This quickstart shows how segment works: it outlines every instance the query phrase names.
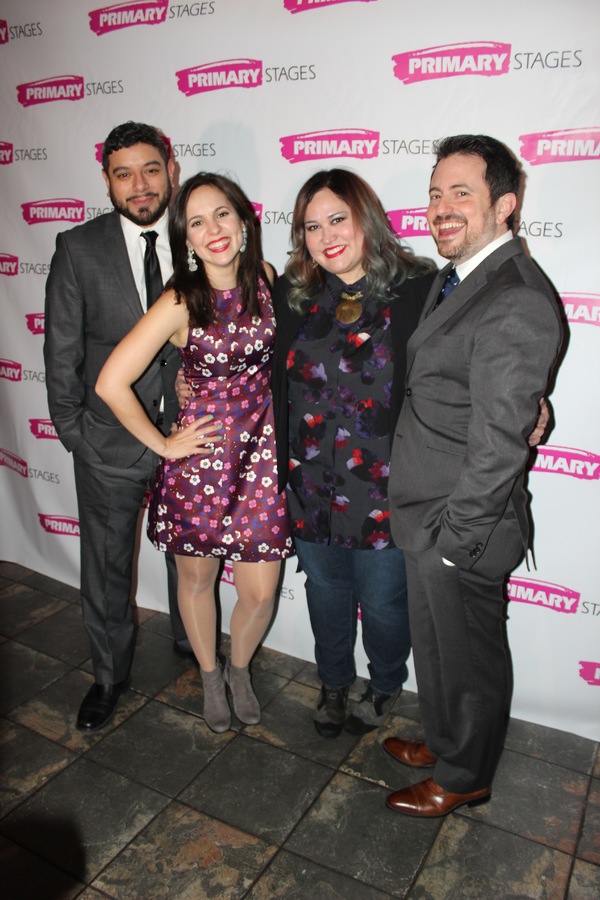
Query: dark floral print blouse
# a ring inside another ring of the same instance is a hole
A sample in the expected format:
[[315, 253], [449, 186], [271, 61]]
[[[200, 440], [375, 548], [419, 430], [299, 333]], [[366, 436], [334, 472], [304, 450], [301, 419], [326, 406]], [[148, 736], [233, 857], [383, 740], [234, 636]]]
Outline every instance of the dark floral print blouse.
[[312, 303], [288, 354], [287, 364], [290, 423], [290, 452], [288, 502], [294, 534], [302, 540], [336, 545], [352, 549], [384, 549], [395, 546], [390, 533], [387, 491], [390, 456], [390, 396], [393, 371], [391, 343], [389, 299], [362, 298], [363, 311], [356, 323], [345, 325], [336, 321], [335, 312], [342, 293], [353, 294], [363, 289], [363, 280], [348, 286], [335, 276], [328, 273], [326, 291]]

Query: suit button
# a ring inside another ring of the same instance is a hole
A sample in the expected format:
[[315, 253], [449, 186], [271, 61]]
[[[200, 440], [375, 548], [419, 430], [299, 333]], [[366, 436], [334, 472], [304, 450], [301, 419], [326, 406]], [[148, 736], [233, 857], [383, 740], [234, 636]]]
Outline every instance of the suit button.
[[156, 399], [155, 398], [152, 402], [153, 407], [157, 407], [159, 405], [159, 401]]
[[408, 397], [410, 397], [412, 394], [412, 390], [409, 388], [408, 387], [405, 391], [405, 395]]
[[165, 367], [163, 366], [167, 366], [167, 360], [163, 359], [161, 359], [160, 362], [160, 366]]

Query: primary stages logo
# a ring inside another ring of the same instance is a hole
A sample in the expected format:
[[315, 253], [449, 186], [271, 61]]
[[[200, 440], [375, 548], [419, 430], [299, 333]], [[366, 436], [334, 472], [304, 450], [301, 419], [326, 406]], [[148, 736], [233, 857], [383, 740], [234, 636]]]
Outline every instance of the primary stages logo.
[[81, 76], [71, 75], [63, 75], [17, 85], [17, 98], [19, 103], [25, 107], [33, 105], [64, 100], [74, 101], [83, 99], [85, 89], [84, 80]]
[[299, 13], [303, 11], [351, 2], [361, 2], [365, 3], [372, 2], [376, 0], [283, 0], [283, 4], [285, 9], [293, 14]]
[[130, 0], [126, 2], [97, 9], [89, 12], [90, 28], [95, 34], [99, 36], [112, 31], [139, 25], [153, 25], [160, 24], [165, 21], [168, 9], [168, 0]]
[[72, 198], [55, 198], [22, 204], [22, 214], [24, 219], [29, 225], [52, 221], [65, 221], [73, 223], [79, 223], [84, 221], [85, 209], [83, 201]]
[[3, 141], [0, 141], [0, 165], [7, 165], [13, 163], [13, 154], [14, 148], [12, 143]]
[[545, 607], [554, 611], [573, 614], [577, 612], [580, 600], [580, 593], [562, 586], [533, 579], [525, 579], [513, 576], [509, 580], [507, 588], [509, 598], [514, 601]]
[[218, 61], [205, 64], [176, 72], [179, 90], [188, 97], [195, 94], [228, 88], [253, 88], [262, 85], [262, 61], [254, 59], [243, 58]]
[[374, 158], [378, 156], [380, 136], [379, 132], [363, 129], [350, 128], [299, 134], [287, 136], [280, 138], [282, 156], [292, 163], [334, 157]]
[[23, 477], [28, 478], [28, 467], [27, 462], [11, 452], [4, 449], [0, 448], [0, 466], [5, 466]]
[[77, 518], [54, 515], [50, 515], [38, 513], [38, 517], [41, 525], [44, 530], [50, 533], [80, 537], [79, 522]]
[[38, 419], [34, 418], [29, 420], [30, 431], [36, 439], [49, 439], [58, 440], [58, 436], [55, 427], [50, 419]]
[[18, 362], [12, 360], [0, 358], [0, 377], [10, 381], [21, 381], [23, 374], [22, 365]]
[[508, 74], [509, 68], [511, 44], [484, 41], [447, 45], [406, 52], [393, 56], [395, 77], [406, 84], [435, 79], [465, 75], [496, 76]]
[[0, 252], [0, 274], [10, 277], [16, 276], [18, 274], [19, 264], [19, 259], [15, 255]]
[[531, 469], [532, 471], [549, 472], [573, 477], [584, 480], [600, 480], [600, 456], [590, 452], [582, 450], [557, 446], [546, 445], [538, 447], [535, 462]]
[[567, 318], [570, 323], [575, 323], [595, 325], [600, 325], [600, 294], [578, 293], [561, 294], [561, 298]]
[[28, 330], [35, 335], [41, 335], [45, 333], [45, 313], [38, 313], [36, 314], [25, 314], [26, 322]]
[[537, 165], [558, 162], [572, 162], [600, 159], [600, 126], [583, 129], [570, 129], [520, 135], [519, 139], [521, 142], [520, 155], [532, 165]]
[[430, 231], [426, 217], [426, 208], [410, 208], [404, 209], [386, 211], [394, 232], [402, 238], [430, 236]]

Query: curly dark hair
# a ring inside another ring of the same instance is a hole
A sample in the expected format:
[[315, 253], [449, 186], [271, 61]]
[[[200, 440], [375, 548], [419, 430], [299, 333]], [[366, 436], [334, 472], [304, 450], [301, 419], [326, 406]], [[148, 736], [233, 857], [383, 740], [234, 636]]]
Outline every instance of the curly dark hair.
[[308, 205], [320, 190], [328, 188], [349, 206], [354, 222], [359, 225], [364, 235], [362, 266], [366, 274], [367, 291], [379, 297], [387, 293], [392, 282], [398, 283], [403, 277], [412, 277], [436, 270], [435, 264], [430, 260], [415, 256], [407, 247], [403, 246], [393, 230], [381, 202], [369, 184], [359, 176], [347, 170], [335, 168], [316, 172], [300, 189], [294, 208], [291, 232], [292, 251], [285, 273], [292, 286], [288, 296], [289, 305], [299, 311], [303, 309], [306, 301], [320, 294], [325, 282], [325, 271], [319, 266], [315, 266], [306, 246], [304, 222]]
[[108, 174], [109, 166], [109, 157], [113, 152], [133, 146], [139, 143], [147, 144], [158, 149], [166, 166], [171, 156], [171, 147], [169, 139], [156, 127], [142, 123], [128, 121], [112, 129], [104, 143], [102, 153], [102, 164], [104, 171]]
[[191, 326], [205, 328], [215, 320], [215, 293], [206, 273], [202, 260], [197, 257], [198, 271], [191, 273], [188, 264], [187, 237], [187, 206], [189, 198], [193, 191], [204, 186], [213, 186], [223, 193], [246, 229], [247, 245], [240, 257], [238, 280], [241, 290], [243, 306], [253, 317], [261, 314], [258, 296], [259, 277], [268, 282], [263, 268], [259, 229], [256, 214], [248, 198], [237, 184], [227, 177], [215, 173], [201, 172], [187, 179], [178, 192], [172, 207], [169, 220], [169, 236], [174, 269], [169, 285], [175, 290], [177, 302], [184, 302], [188, 308]]

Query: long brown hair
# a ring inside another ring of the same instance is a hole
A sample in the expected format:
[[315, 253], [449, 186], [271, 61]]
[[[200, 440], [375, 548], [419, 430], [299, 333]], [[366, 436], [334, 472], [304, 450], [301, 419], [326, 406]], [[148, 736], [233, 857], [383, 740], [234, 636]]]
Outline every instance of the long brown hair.
[[191, 326], [205, 328], [215, 320], [215, 291], [208, 278], [202, 261], [196, 257], [199, 269], [195, 272], [190, 272], [188, 264], [187, 235], [187, 204], [192, 191], [204, 186], [213, 186], [224, 194], [246, 229], [247, 245], [240, 257], [238, 273], [238, 283], [241, 290], [243, 306], [252, 316], [260, 316], [261, 312], [258, 297], [258, 278], [266, 280], [263, 269], [260, 239], [256, 215], [249, 200], [239, 186], [227, 177], [213, 173], [200, 172], [184, 182], [175, 198], [169, 220], [169, 236], [174, 270], [169, 286], [175, 290], [177, 302], [184, 302], [188, 309]]
[[431, 260], [414, 256], [410, 250], [403, 246], [395, 234], [379, 199], [368, 183], [359, 176], [347, 170], [335, 168], [317, 172], [300, 189], [294, 208], [291, 233], [292, 250], [285, 273], [292, 286], [288, 299], [290, 306], [300, 311], [305, 305], [305, 301], [318, 295], [324, 287], [325, 271], [315, 264], [306, 247], [304, 222], [307, 207], [318, 191], [328, 188], [349, 206], [355, 223], [359, 225], [364, 235], [362, 266], [366, 274], [367, 291], [376, 296], [384, 296], [392, 283], [398, 284], [406, 277], [412, 277], [435, 270], [435, 264]]

